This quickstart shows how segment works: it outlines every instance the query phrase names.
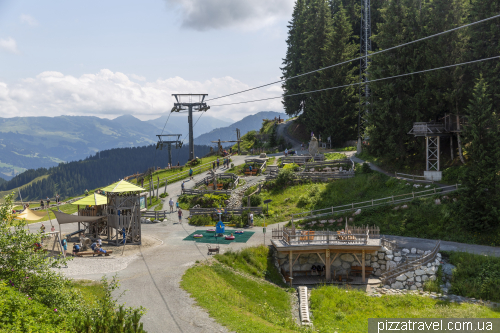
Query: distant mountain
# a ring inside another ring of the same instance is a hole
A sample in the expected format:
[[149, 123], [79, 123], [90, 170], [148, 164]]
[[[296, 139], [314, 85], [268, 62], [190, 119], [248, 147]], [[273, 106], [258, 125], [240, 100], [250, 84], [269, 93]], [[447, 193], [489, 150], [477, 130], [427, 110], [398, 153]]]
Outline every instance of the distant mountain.
[[[136, 147], [153, 144], [157, 142], [156, 134], [160, 134], [166, 119], [167, 115], [151, 121], [142, 121], [130, 115], [124, 115], [111, 120], [88, 116], [30, 117], [0, 118], [0, 177], [9, 180], [16, 175], [28, 169], [46, 168], [58, 165], [61, 162], [65, 162], [81, 160], [102, 150], [114, 148]], [[187, 115], [180, 116], [172, 115], [165, 129], [165, 133], [182, 134], [184, 139], [188, 132]], [[195, 135], [200, 135], [222, 125], [227, 126], [227, 122], [204, 115], [195, 127]]]
[[[188, 117], [186, 112], [182, 114], [172, 114], [168, 120], [168, 122], [165, 127], [168, 116], [168, 114], [152, 120], [146, 121], [161, 130], [155, 134], [160, 134], [165, 125], [164, 134], [183, 134], [183, 137], [188, 134], [189, 129], [188, 124]], [[193, 124], [196, 124], [193, 129], [194, 137], [207, 133], [216, 128], [228, 126], [234, 122], [232, 121], [225, 120], [212, 117], [207, 114], [202, 114], [196, 111], [193, 115]]]
[[[224, 141], [236, 140], [236, 128], [240, 129], [241, 136], [252, 130], [258, 130], [261, 128], [263, 119], [273, 119], [280, 116], [283, 120], [289, 118], [285, 113], [281, 113], [273, 111], [261, 111], [261, 112], [246, 117], [237, 122], [225, 127], [215, 129], [199, 136], [194, 139], [194, 143], [200, 145], [208, 145], [213, 146], [214, 144], [210, 141], [215, 141], [219, 140]], [[233, 144], [225, 144], [229, 146]]]

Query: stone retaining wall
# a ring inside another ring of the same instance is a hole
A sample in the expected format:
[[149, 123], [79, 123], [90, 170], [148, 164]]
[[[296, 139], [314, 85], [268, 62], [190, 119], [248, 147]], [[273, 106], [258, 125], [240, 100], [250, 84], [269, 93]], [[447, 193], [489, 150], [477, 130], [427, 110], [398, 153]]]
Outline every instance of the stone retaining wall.
[[[413, 260], [416, 255], [424, 255], [431, 252], [419, 250], [415, 248], [395, 251], [384, 249], [371, 254], [365, 254], [365, 265], [373, 267], [374, 271], [373, 275], [379, 276], [387, 270], [400, 265], [408, 261]], [[422, 290], [424, 282], [428, 280], [435, 280], [437, 271], [440, 264], [441, 254], [438, 252], [436, 260], [423, 266], [417, 267], [417, 269], [410, 271], [395, 278], [390, 285], [385, 285], [384, 288], [416, 290]], [[351, 266], [361, 266], [352, 253], [339, 254], [336, 259], [332, 262], [331, 268], [332, 276], [339, 275], [351, 274]], [[316, 253], [311, 254], [301, 254], [299, 258], [295, 263], [293, 267], [294, 272], [311, 270], [312, 265], [324, 265], [325, 254], [321, 254], [322, 261]], [[288, 253], [282, 252], [274, 252], [280, 268], [289, 273], [289, 257]], [[358, 254], [358, 258], [361, 262], [361, 255]], [[293, 259], [295, 262], [296, 256]], [[301, 273], [296, 274], [301, 276]]]

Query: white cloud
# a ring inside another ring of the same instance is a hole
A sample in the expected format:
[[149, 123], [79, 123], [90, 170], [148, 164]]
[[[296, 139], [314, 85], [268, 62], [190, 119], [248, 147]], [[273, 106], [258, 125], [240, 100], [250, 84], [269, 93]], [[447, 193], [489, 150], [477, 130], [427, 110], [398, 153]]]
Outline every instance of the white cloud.
[[146, 81], [146, 78], [143, 76], [138, 75], [134, 74], [130, 74], [129, 76], [133, 79], [139, 81]]
[[[250, 88], [250, 86], [231, 77], [214, 78], [206, 81], [189, 81], [179, 77], [158, 80], [151, 82], [134, 82], [125, 74], [104, 69], [95, 74], [86, 74], [76, 77], [58, 72], [42, 72], [34, 78], [27, 78], [10, 85], [0, 81], [0, 117], [26, 116], [91, 115], [110, 118], [123, 114], [130, 114], [142, 118], [149, 118], [167, 113], [171, 110], [174, 100], [171, 93], [209, 93], [208, 99]], [[260, 89], [207, 103], [213, 107], [208, 111], [213, 117], [218, 115], [236, 120], [259, 111], [270, 110], [279, 111], [283, 110], [280, 98], [267, 101], [229, 106], [214, 106], [216, 105], [279, 96], [282, 89]]]
[[0, 49], [2, 49], [10, 53], [17, 54], [19, 54], [19, 50], [17, 48], [17, 44], [15, 40], [13, 38], [9, 37], [5, 39], [0, 39]]
[[31, 26], [35, 26], [38, 25], [38, 21], [30, 15], [26, 14], [22, 14], [21, 16], [20, 14], [20, 21], [21, 23], [25, 23]]
[[285, 18], [289, 19], [293, 10], [294, 0], [166, 0], [168, 5], [179, 10], [181, 14], [182, 26], [201, 31], [231, 27], [241, 27], [247, 29], [258, 29], [271, 24], [277, 20]]

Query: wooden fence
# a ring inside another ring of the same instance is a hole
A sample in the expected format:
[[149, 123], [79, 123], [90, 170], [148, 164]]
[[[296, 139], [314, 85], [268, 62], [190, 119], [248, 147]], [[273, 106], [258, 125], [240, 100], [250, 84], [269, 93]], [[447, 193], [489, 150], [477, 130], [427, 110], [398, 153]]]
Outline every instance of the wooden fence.
[[167, 211], [147, 211], [142, 213], [142, 217], [149, 218], [154, 218], [157, 220], [162, 219], [166, 219], [167, 217]]
[[[235, 180], [233, 187], [236, 187], [238, 183], [240, 177], [232, 173], [224, 173], [222, 174], [216, 174], [216, 178], [219, 179], [230, 179]], [[197, 187], [206, 184], [206, 182], [210, 183], [213, 181], [213, 177], [212, 176], [208, 176], [195, 183], [195, 187]]]
[[285, 227], [282, 231], [282, 240], [289, 245], [366, 245], [369, 238], [366, 232], [359, 234], [339, 234], [333, 231], [292, 230]]
[[379, 206], [392, 205], [411, 201], [417, 198], [422, 198], [439, 194], [440, 195], [458, 190], [460, 184], [453, 185], [416, 192], [415, 192], [378, 199], [373, 199], [369, 201], [358, 202], [349, 204], [327, 208], [296, 213], [291, 215], [291, 222], [307, 218], [314, 218], [324, 216], [333, 215], [338, 213], [342, 213], [364, 208], [365, 209], [371, 208]]
[[[300, 165], [302, 165], [306, 163], [312, 159], [313, 157], [309, 155], [305, 155], [307, 156], [292, 156], [284, 157], [280, 160], [283, 164], [294, 163]], [[314, 161], [324, 161], [324, 155], [318, 155], [314, 156]]]
[[[231, 214], [240, 216], [243, 212], [248, 210], [255, 214], [260, 214], [264, 213], [262, 207], [245, 207], [243, 208], [231, 208], [225, 209], [226, 214]], [[206, 215], [218, 212], [213, 208], [191, 208], [189, 211], [191, 216], [196, 215]]]
[[229, 195], [230, 197], [231, 193], [231, 190], [206, 190], [188, 189], [184, 189], [183, 191], [182, 189], [182, 194], [193, 195], [213, 194], [221, 195], [222, 194]]

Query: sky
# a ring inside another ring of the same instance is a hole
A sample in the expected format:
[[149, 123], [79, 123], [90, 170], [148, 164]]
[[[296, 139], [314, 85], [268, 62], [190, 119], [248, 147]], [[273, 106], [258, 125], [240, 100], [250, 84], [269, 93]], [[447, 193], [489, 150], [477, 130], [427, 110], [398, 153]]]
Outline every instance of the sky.
[[[0, 0], [0, 117], [34, 116], [85, 115], [112, 118], [128, 113], [144, 120], [156, 118], [169, 112], [173, 106], [172, 93], [206, 93], [212, 98], [278, 80], [281, 74], [280, 66], [286, 50], [287, 24], [291, 17], [294, 0], [148, 0], [134, 1], [124, 0], [46, 1]], [[260, 111], [283, 111], [281, 99], [229, 106], [214, 105], [280, 96], [283, 90], [279, 84], [250, 92], [209, 102], [212, 106], [208, 114], [228, 120], [237, 120]]]

